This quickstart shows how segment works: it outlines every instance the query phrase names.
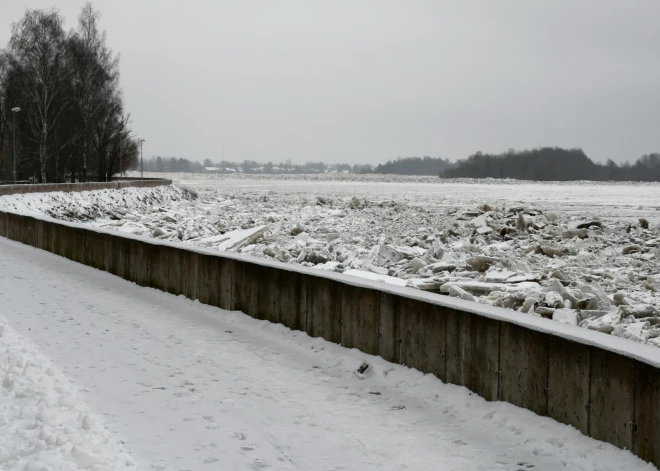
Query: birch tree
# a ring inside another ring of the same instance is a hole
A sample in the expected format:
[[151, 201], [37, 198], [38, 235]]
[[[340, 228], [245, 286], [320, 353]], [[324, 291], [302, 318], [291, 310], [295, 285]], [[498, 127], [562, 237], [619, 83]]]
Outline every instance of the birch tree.
[[24, 103], [22, 107], [25, 111], [22, 117], [27, 127], [23, 134], [36, 145], [39, 179], [43, 182], [47, 182], [47, 166], [56, 151], [54, 147], [54, 135], [61, 123], [62, 114], [69, 103], [65, 93], [69, 79], [69, 70], [65, 45], [67, 36], [63, 28], [63, 20], [57, 11], [28, 10], [23, 18], [12, 26], [12, 34], [8, 47], [10, 67], [14, 69], [14, 76], [18, 90]]
[[18, 119], [21, 155], [19, 172], [23, 178], [34, 174], [41, 182], [96, 179], [104, 182], [115, 173], [121, 171], [119, 161], [124, 168], [137, 158], [137, 148], [131, 139], [130, 118], [126, 112], [119, 82], [119, 56], [114, 54], [107, 45], [106, 33], [99, 29], [100, 14], [87, 3], [81, 11], [76, 28], [65, 34], [62, 18], [56, 10], [27, 10], [23, 18], [12, 26], [12, 34], [7, 49], [0, 53], [0, 169], [6, 167], [8, 119], [12, 117], [8, 110], [15, 105], [21, 108]]

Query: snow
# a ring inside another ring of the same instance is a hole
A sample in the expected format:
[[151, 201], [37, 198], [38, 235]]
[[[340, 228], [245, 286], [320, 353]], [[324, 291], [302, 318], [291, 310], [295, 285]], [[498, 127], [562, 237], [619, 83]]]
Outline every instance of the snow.
[[33, 193], [0, 197], [0, 210], [11, 211], [25, 214], [46, 215], [54, 218], [68, 220], [89, 220], [101, 217], [108, 217], [119, 209], [124, 215], [127, 210], [138, 211], [148, 208], [155, 204], [169, 204], [185, 200], [189, 200], [192, 196], [189, 191], [175, 186], [161, 186], [150, 188], [139, 188], [131, 187], [118, 190], [99, 190], [79, 192], [63, 192]]
[[355, 269], [345, 270], [344, 274], [361, 278], [377, 281], [388, 283], [393, 285], [402, 286], [406, 286], [407, 282], [399, 278], [392, 277], [371, 272], [360, 270]]
[[199, 239], [199, 244], [205, 246], [213, 247], [218, 250], [223, 251], [234, 248], [240, 245], [262, 237], [268, 226], [257, 226], [257, 227], [246, 229], [240, 229], [223, 234]]
[[[89, 410], [79, 392], [54, 364], [42, 354], [34, 343], [15, 332], [4, 319], [0, 319], [0, 376], [2, 383], [0, 390], [0, 468], [6, 471], [51, 471], [80, 469], [109, 470], [137, 470], [136, 465], [114, 436], [105, 429], [102, 417]], [[6, 287], [8, 280], [3, 277], [0, 283]]]
[[[505, 403], [490, 403], [461, 387], [441, 383], [435, 377], [275, 325], [235, 312], [227, 312], [130, 283], [108, 274], [14, 242], [0, 239], [0, 296], [7, 321], [20, 335], [27, 336], [82, 390], [89, 407], [103, 416], [108, 429], [123, 444], [140, 469], [180, 470], [185, 469], [289, 469], [540, 470], [572, 469], [585, 470], [656, 469], [627, 452], [586, 437], [572, 428]], [[83, 462], [87, 455], [76, 448], [75, 458]], [[391, 286], [424, 297], [428, 293]], [[488, 308], [451, 298], [452, 303]], [[347, 276], [347, 280], [384, 285]], [[370, 366], [361, 374], [356, 371], [365, 362]]]
[[564, 324], [573, 325], [577, 325], [577, 314], [575, 310], [569, 309], [565, 309], [561, 308], [563, 309], [558, 309], [554, 311], [552, 318], [556, 321]]

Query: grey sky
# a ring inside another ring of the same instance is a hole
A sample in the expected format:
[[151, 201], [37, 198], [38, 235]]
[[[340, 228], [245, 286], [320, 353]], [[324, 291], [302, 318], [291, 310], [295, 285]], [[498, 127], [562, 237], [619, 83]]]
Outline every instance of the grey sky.
[[[399, 156], [428, 155], [462, 159], [477, 150], [492, 152], [548, 145], [581, 146], [594, 160], [633, 160], [645, 153], [660, 151], [660, 27], [660, 2], [656, 0], [437, 1], [333, 0], [252, 1], [108, 0], [94, 2], [113, 50], [121, 53], [122, 85], [135, 130], [145, 139], [145, 154], [220, 160], [224, 144], [227, 160], [275, 160], [377, 163]], [[49, 8], [55, 0], [8, 0], [0, 3], [0, 42], [5, 45], [10, 35], [10, 23], [20, 18], [26, 8]], [[59, 0], [57, 5], [71, 28], [85, 0]]]

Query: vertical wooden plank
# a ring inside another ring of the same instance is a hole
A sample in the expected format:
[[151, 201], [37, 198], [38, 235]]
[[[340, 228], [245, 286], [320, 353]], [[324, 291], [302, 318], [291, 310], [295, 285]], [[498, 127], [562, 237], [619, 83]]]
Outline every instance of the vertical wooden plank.
[[224, 259], [225, 263], [229, 262], [232, 268], [231, 271], [232, 275], [231, 284], [231, 294], [233, 309], [237, 310], [249, 315], [253, 315], [250, 311], [251, 303], [251, 297], [252, 285], [250, 281], [251, 263], [236, 260]]
[[197, 272], [197, 267], [198, 253], [181, 249], [183, 253], [182, 256], [182, 273], [183, 293], [188, 299], [195, 300], [197, 299], [197, 283], [198, 279]]
[[425, 373], [432, 373], [441, 380], [446, 381], [446, 324], [447, 318], [445, 314], [446, 308], [411, 299], [400, 298], [397, 303], [399, 308], [401, 321], [400, 328], [401, 337], [400, 352], [400, 363], [419, 370]]
[[86, 246], [84, 255], [85, 259], [85, 264], [94, 268], [103, 270], [105, 265], [104, 261], [105, 255], [105, 234], [87, 230], [86, 233]]
[[623, 449], [633, 449], [632, 425], [634, 421], [634, 379], [635, 361], [617, 354], [594, 347], [591, 347], [591, 372], [589, 434], [595, 439], [605, 441]]
[[221, 279], [220, 274], [221, 268], [220, 263], [221, 259], [217, 256], [204, 254], [198, 254], [197, 261], [197, 299], [202, 303], [214, 306], [219, 306], [220, 298], [221, 285], [228, 281], [228, 279]]
[[217, 282], [218, 290], [218, 307], [228, 310], [234, 310], [234, 301], [232, 296], [233, 290], [233, 266], [230, 260], [217, 256], [218, 276]]
[[385, 292], [381, 292], [379, 298], [379, 355], [386, 360], [395, 363], [400, 363], [400, 345], [401, 341], [400, 328], [400, 310], [398, 306], [400, 297]]
[[116, 271], [116, 275], [122, 277], [123, 279], [131, 281], [131, 268], [132, 264], [131, 251], [132, 240], [119, 236], [113, 236], [113, 266]]
[[656, 467], [660, 467], [660, 370], [644, 363], [636, 361], [635, 422], [634, 453], [644, 460], [653, 463]]
[[0, 212], [0, 236], [5, 237], [7, 237], [7, 213], [3, 212]]
[[281, 323], [279, 304], [279, 274], [280, 270], [269, 267], [258, 265], [251, 265], [249, 281], [251, 285], [252, 294], [251, 299], [250, 315], [258, 319], [267, 320], [274, 323]]
[[17, 214], [11, 213], [7, 213], [7, 238], [11, 240], [17, 241], [21, 241], [21, 216]]
[[53, 244], [53, 224], [47, 221], [40, 221], [40, 247], [41, 249], [52, 253], [54, 251]]
[[115, 265], [114, 260], [114, 239], [117, 237], [114, 235], [106, 234], [104, 241], [105, 246], [104, 251], [104, 270], [110, 273], [115, 275], [117, 274]]
[[20, 223], [21, 221], [21, 231], [20, 242], [26, 245], [34, 247], [38, 247], [38, 242], [37, 221], [35, 218], [27, 216], [21, 216]]
[[148, 271], [146, 275], [147, 279], [147, 286], [163, 291], [172, 293], [169, 283], [170, 272], [176, 262], [176, 252], [172, 249], [168, 247], [155, 244], [150, 244], [146, 243], [143, 248], [145, 252], [145, 261], [148, 267]]
[[549, 335], [508, 323], [502, 322], [500, 340], [500, 384], [499, 399], [530, 410], [539, 415], [546, 416], [547, 410]]
[[377, 291], [348, 285], [340, 285], [341, 332], [341, 345], [347, 348], [356, 348], [367, 354], [378, 355], [378, 320], [379, 300]]
[[555, 336], [551, 336], [549, 347], [548, 403], [548, 416], [560, 422], [574, 427], [584, 434], [588, 436], [589, 410], [590, 354], [590, 347]]
[[286, 270], [279, 270], [279, 300], [278, 305], [280, 322], [291, 329], [305, 331], [306, 329], [306, 300], [307, 292], [305, 288], [306, 279], [305, 276], [295, 272]]
[[141, 286], [149, 286], [150, 280], [150, 267], [148, 258], [148, 254], [146, 250], [146, 244], [141, 241], [130, 239], [126, 239], [128, 243], [128, 247], [130, 252], [130, 259], [129, 280], [132, 281]]
[[499, 350], [499, 322], [473, 314], [459, 311], [450, 311], [447, 315], [447, 382], [464, 386], [490, 401], [498, 400]]
[[165, 274], [165, 291], [177, 295], [184, 294], [184, 283], [183, 279], [185, 267], [184, 264], [186, 250], [180, 248], [165, 246], [160, 246], [160, 252], [164, 255], [163, 260], [166, 266]]
[[337, 344], [341, 342], [341, 332], [340, 328], [341, 316], [340, 307], [338, 302], [339, 296], [339, 283], [333, 280], [312, 276], [307, 277], [308, 291], [307, 333], [312, 337], [320, 337]]
[[85, 263], [86, 244], [87, 230], [83, 228], [64, 227], [66, 236], [69, 240], [70, 247], [69, 258], [73, 261], [83, 264]]

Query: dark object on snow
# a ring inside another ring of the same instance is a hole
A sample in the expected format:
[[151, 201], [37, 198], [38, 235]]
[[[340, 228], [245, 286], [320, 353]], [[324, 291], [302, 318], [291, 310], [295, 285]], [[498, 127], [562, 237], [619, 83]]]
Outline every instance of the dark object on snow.
[[364, 374], [369, 367], [369, 364], [365, 362], [357, 369], [358, 374]]
[[516, 228], [504, 226], [506, 227], [501, 228], [499, 234], [503, 237], [506, 235], [510, 234], [514, 234], [518, 231], [515, 229]]
[[591, 227], [597, 227], [602, 228], [602, 223], [597, 221], [590, 221], [592, 222], [583, 223], [578, 225], [577, 228], [578, 229], [582, 229], [584, 228], [588, 229]]
[[649, 228], [649, 224], [647, 220], [643, 218], [640, 218], [639, 221], [640, 226], [644, 229], [648, 229]]

